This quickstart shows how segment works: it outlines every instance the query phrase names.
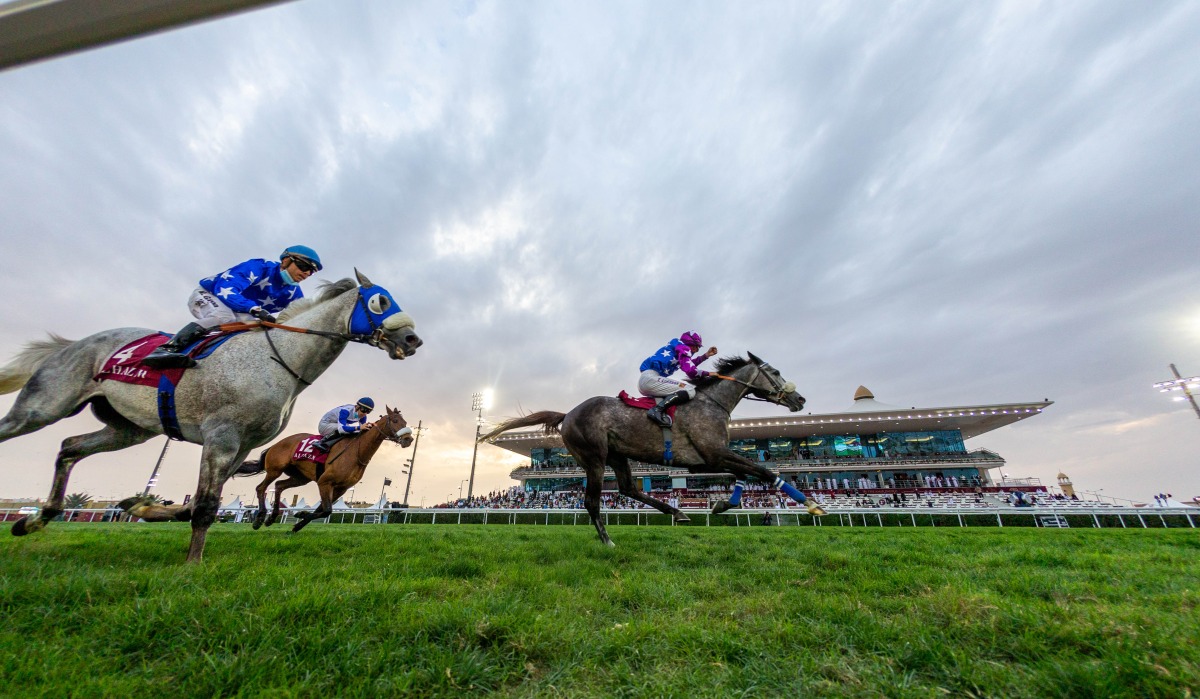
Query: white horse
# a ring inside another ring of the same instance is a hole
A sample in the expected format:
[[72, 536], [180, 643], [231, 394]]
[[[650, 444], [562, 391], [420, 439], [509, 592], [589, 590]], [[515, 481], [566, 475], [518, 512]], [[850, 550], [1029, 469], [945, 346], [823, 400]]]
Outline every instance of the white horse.
[[[360, 342], [385, 350], [393, 360], [408, 357], [422, 344], [409, 314], [402, 312], [387, 290], [375, 285], [356, 270], [357, 281], [346, 279], [326, 285], [312, 298], [293, 303], [279, 321], [308, 332], [291, 332], [281, 329], [248, 332], [232, 337], [212, 355], [184, 374], [176, 389], [176, 415], [183, 440], [203, 446], [198, 485], [190, 505], [175, 512], [175, 518], [193, 523], [187, 561], [201, 561], [207, 529], [214, 522], [224, 483], [255, 448], [272, 440], [287, 424], [297, 396], [335, 361], [349, 341]], [[93, 381], [109, 357], [131, 342], [155, 332], [137, 327], [106, 330], [74, 343], [57, 336], [31, 344], [0, 372], [0, 395], [22, 390], [8, 414], [0, 422], [0, 442], [41, 429], [88, 406], [105, 426], [98, 431], [65, 439], [55, 461], [55, 476], [48, 501], [37, 517], [20, 519], [11, 529], [17, 537], [40, 529], [61, 512], [71, 470], [77, 461], [93, 454], [124, 449], [164, 433], [159, 414], [156, 388], [111, 381]]]

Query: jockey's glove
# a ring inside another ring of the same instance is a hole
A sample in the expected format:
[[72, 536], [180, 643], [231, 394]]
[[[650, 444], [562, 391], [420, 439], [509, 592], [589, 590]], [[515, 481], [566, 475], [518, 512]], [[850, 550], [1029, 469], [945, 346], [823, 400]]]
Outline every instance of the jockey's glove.
[[276, 322], [276, 318], [261, 307], [256, 306], [250, 310], [250, 315], [251, 315], [261, 321], [269, 322], [273, 323]]

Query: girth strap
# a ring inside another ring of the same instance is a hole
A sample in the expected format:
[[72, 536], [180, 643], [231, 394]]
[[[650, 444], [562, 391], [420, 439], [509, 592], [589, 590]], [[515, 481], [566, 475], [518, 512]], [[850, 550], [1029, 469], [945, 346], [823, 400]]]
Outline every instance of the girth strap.
[[175, 384], [171, 382], [165, 371], [159, 381], [157, 398], [159, 417], [164, 433], [169, 439], [182, 441], [184, 438], [177, 418], [175, 404]]

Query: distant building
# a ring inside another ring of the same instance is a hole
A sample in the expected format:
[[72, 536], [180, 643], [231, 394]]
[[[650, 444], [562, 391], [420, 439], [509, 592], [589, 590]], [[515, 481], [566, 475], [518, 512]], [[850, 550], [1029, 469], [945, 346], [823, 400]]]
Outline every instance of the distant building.
[[[851, 490], [997, 487], [990, 473], [1006, 464], [1000, 455], [986, 449], [968, 450], [964, 441], [1042, 413], [1053, 401], [927, 408], [902, 408], [878, 402], [867, 388], [859, 386], [852, 406], [842, 413], [735, 419], [730, 422], [730, 448], [794, 481], [807, 490]], [[503, 434], [492, 440], [495, 445], [530, 458], [530, 464], [512, 471], [510, 476], [531, 491], [575, 490], [583, 484], [584, 474], [564, 448], [560, 438], [531, 430]], [[732, 475], [691, 475], [686, 469], [634, 463], [634, 474], [642, 490], [697, 489], [732, 484]], [[1045, 490], [1036, 479], [1003, 479], [1003, 485], [1031, 490]], [[617, 489], [610, 470], [606, 471], [604, 490]]]

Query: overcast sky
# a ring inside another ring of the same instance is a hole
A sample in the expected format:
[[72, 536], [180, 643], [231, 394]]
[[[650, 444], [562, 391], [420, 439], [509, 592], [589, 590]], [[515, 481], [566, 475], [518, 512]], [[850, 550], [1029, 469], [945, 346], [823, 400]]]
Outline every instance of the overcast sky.
[[[0, 72], [0, 363], [48, 330], [75, 339], [115, 326], [176, 330], [190, 319], [184, 303], [198, 280], [252, 257], [274, 258], [288, 244], [310, 244], [326, 262], [317, 280], [350, 277], [355, 266], [389, 290], [415, 319], [426, 346], [403, 363], [356, 344], [301, 398], [286, 433], [312, 431], [324, 410], [366, 394], [430, 428], [420, 441], [411, 503], [441, 503], [469, 476], [473, 433], [472, 393], [493, 387], [492, 420], [542, 409], [567, 410], [588, 397], [635, 389], [641, 359], [683, 330], [696, 330], [725, 354], [753, 352], [776, 365], [820, 413], [846, 410], [861, 383], [887, 404], [930, 407], [1053, 400], [1044, 414], [966, 442], [1001, 453], [1010, 475], [1052, 482], [1061, 469], [1082, 489], [1144, 501], [1161, 491], [1185, 500], [1200, 494], [1200, 422], [1189, 407], [1152, 390], [1174, 361], [1186, 377], [1200, 372], [1200, 5], [1194, 2], [1086, 3], [416, 2], [299, 1]], [[0, 497], [46, 497], [60, 440], [95, 429], [94, 417], [83, 415], [0, 445]], [[165, 439], [89, 459], [76, 466], [69, 491], [116, 498], [141, 490]], [[354, 498], [374, 501], [386, 475], [392, 500], [403, 495], [402, 462], [412, 451], [384, 444]], [[200, 447], [174, 443], [164, 465], [158, 492], [178, 499], [195, 488]], [[488, 444], [480, 447], [475, 492], [507, 487], [520, 457]], [[783, 408], [743, 403], [737, 417], [783, 414]], [[258, 479], [236, 479], [224, 491], [249, 497]]]

